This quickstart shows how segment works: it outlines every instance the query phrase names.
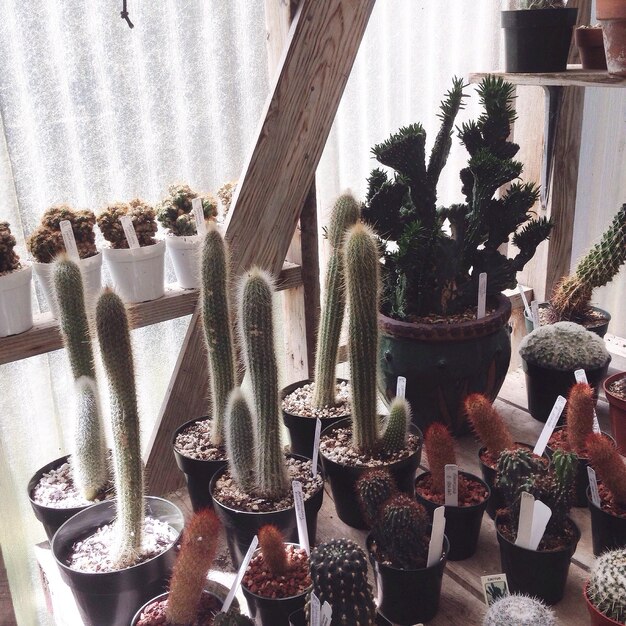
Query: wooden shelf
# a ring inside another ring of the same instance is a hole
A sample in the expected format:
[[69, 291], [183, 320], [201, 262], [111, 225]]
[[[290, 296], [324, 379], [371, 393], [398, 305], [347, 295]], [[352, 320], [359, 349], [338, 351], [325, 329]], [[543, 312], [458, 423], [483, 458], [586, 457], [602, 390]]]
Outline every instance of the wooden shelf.
[[626, 77], [611, 75], [605, 70], [583, 70], [580, 65], [568, 65], [567, 71], [551, 73], [520, 73], [490, 72], [470, 73], [469, 82], [477, 83], [487, 76], [492, 75], [500, 77], [509, 82], [516, 85], [539, 86], [560, 86], [565, 87], [569, 86], [611, 88], [626, 88]]
[[[48, 313], [35, 315], [34, 326], [26, 332], [0, 339], [0, 365], [63, 348], [58, 322]], [[197, 304], [198, 290], [184, 290], [174, 285], [167, 285], [164, 297], [152, 301], [129, 305], [129, 316], [134, 329], [193, 314]], [[277, 289], [282, 290], [294, 288], [302, 284], [301, 266], [286, 261], [278, 278]]]

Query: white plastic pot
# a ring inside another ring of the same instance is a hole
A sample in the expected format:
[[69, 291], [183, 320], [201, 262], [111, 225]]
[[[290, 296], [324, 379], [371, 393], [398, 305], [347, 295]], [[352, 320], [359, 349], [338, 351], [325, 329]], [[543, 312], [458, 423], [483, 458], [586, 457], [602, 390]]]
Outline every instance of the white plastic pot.
[[[91, 307], [95, 303], [101, 287], [101, 277], [102, 253], [98, 252], [93, 256], [84, 259], [80, 259], [78, 263], [83, 278], [85, 302], [87, 307]], [[58, 318], [58, 306], [54, 292], [52, 271], [53, 267], [53, 263], [43, 263], [32, 261], [33, 269], [41, 287], [51, 312], [54, 318]]]
[[135, 303], [153, 300], [161, 297], [164, 293], [164, 262], [165, 244], [162, 240], [155, 244], [135, 249], [104, 249], [103, 253], [116, 291], [125, 303]]
[[165, 241], [167, 250], [172, 262], [179, 286], [184, 289], [194, 289], [199, 288], [200, 282], [199, 259], [202, 239], [199, 235], [187, 236], [175, 236], [171, 235], [166, 237]]
[[33, 318], [31, 304], [31, 289], [32, 269], [29, 265], [0, 277], [0, 338], [25, 332], [33, 326]]

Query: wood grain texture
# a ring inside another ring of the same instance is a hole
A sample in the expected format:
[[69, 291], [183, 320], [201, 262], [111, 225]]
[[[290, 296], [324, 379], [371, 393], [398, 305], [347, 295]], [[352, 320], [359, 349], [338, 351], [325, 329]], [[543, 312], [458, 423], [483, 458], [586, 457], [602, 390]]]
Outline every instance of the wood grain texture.
[[469, 74], [469, 82], [477, 83], [487, 76], [496, 75], [515, 85], [522, 86], [563, 86], [625, 88], [626, 84], [626, 78], [608, 74], [607, 70], [584, 70], [578, 65], [569, 65], [567, 71], [563, 72], [541, 73], [517, 73], [495, 72], [478, 72]]

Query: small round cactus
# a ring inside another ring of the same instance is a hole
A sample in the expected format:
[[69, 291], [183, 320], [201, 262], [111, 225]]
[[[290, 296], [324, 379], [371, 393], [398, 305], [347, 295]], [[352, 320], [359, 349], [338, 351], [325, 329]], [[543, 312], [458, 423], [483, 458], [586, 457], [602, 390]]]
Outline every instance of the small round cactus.
[[161, 225], [174, 235], [179, 236], [197, 235], [197, 231], [194, 217], [192, 213], [192, 200], [198, 197], [202, 199], [202, 207], [205, 220], [213, 219], [217, 213], [217, 203], [214, 197], [209, 194], [200, 195], [190, 189], [189, 185], [173, 185], [168, 188], [168, 194], [159, 204], [156, 208], [156, 217]]
[[379, 468], [374, 468], [367, 471], [360, 477], [356, 483], [356, 490], [358, 499], [366, 522], [369, 527], [373, 525], [381, 505], [397, 493], [397, 486], [393, 477], [388, 470]]
[[18, 255], [13, 251], [16, 244], [15, 238], [12, 234], [10, 228], [9, 223], [5, 221], [0, 221], [0, 276], [11, 272], [20, 268], [20, 263]]
[[260, 550], [265, 564], [270, 572], [276, 576], [282, 576], [288, 571], [288, 557], [283, 535], [277, 527], [272, 525], [266, 525], [261, 528], [258, 533], [258, 538]]
[[493, 407], [488, 398], [481, 394], [475, 393], [468, 396], [465, 401], [465, 410], [467, 414], [469, 422], [488, 452], [496, 458], [505, 450], [514, 448], [515, 444], [511, 435], [502, 418]]
[[130, 248], [119, 218], [125, 215], [130, 215], [140, 247], [152, 245], [156, 243], [155, 235], [158, 229], [154, 209], [142, 200], [135, 199], [128, 203], [116, 203], [105, 208], [97, 217], [97, 224], [104, 237], [114, 249], [125, 249]]
[[620, 549], [607, 552], [599, 557], [595, 562], [592, 568], [587, 589], [588, 598], [598, 611], [619, 623], [626, 623], [626, 550]]
[[490, 606], [486, 614], [483, 622], [483, 626], [556, 626], [557, 622], [553, 611], [537, 599], [523, 595], [512, 594], [499, 599]]

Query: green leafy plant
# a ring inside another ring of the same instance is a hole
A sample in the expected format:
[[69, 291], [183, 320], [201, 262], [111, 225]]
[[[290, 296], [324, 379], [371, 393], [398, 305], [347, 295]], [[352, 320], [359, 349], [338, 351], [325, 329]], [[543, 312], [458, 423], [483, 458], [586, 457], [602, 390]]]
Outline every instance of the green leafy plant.
[[197, 234], [195, 219], [192, 213], [192, 200], [198, 197], [202, 199], [202, 207], [205, 220], [212, 220], [217, 214], [217, 203], [214, 197], [209, 194], [200, 196], [187, 185], [173, 185], [168, 188], [168, 195], [156, 206], [156, 215], [158, 222], [173, 235], [182, 236], [189, 236]]
[[[463, 124], [457, 133], [469, 154], [468, 165], [460, 173], [464, 203], [438, 209], [436, 190], [440, 175], [449, 154], [456, 115], [463, 106], [464, 86], [460, 79], [455, 79], [441, 106], [441, 125], [427, 164], [426, 159], [426, 132], [419, 122], [403, 128], [372, 150], [379, 163], [396, 171], [392, 178], [382, 169], [374, 169], [368, 180], [369, 188], [363, 211], [364, 219], [373, 226], [386, 245], [384, 249], [384, 281], [383, 311], [396, 319], [409, 320], [433, 314], [452, 314], [465, 311], [476, 302], [479, 273], [488, 272], [487, 294], [492, 295], [516, 286], [516, 274], [532, 258], [538, 245], [548, 237], [552, 224], [543, 218], [531, 219], [531, 209], [539, 197], [535, 184], [514, 182], [522, 173], [522, 164], [512, 159], [520, 147], [507, 140], [515, 114], [513, 106], [514, 86], [495, 77], [486, 77], [477, 88], [484, 113], [476, 120]], [[519, 253], [511, 259], [498, 250], [511, 237]], [[498, 199], [493, 196], [500, 187], [510, 183], [508, 188]]]
[[156, 243], [155, 235], [158, 229], [154, 209], [142, 200], [135, 199], [127, 203], [116, 203], [105, 208], [97, 217], [97, 224], [104, 237], [114, 249], [125, 249], [129, 247], [120, 219], [124, 215], [130, 216], [140, 247], [152, 245]]
[[597, 559], [592, 567], [589, 581], [587, 587], [587, 595], [590, 601], [598, 611], [618, 623], [626, 623], [626, 597], [624, 593], [626, 586], [626, 550], [620, 549], [606, 552]]
[[483, 621], [483, 626], [510, 626], [514, 624], [517, 626], [556, 626], [557, 622], [553, 611], [537, 599], [527, 596], [519, 594], [510, 594], [499, 599], [490, 606]]
[[0, 276], [10, 273], [20, 268], [20, 263], [19, 256], [15, 253], [14, 248], [16, 244], [15, 238], [11, 232], [9, 223], [5, 221], [0, 221]]

